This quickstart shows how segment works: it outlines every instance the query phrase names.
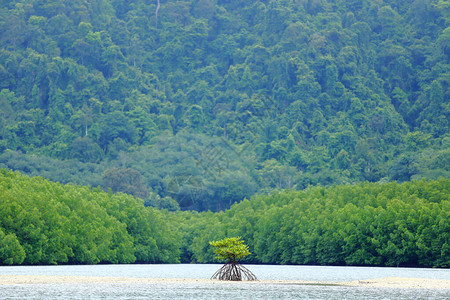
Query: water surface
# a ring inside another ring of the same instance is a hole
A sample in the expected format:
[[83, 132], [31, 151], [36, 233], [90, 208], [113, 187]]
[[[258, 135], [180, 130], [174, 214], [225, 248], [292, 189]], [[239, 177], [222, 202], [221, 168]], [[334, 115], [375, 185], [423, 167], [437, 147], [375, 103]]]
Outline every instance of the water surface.
[[[397, 289], [362, 287], [349, 287], [332, 285], [333, 283], [349, 281], [389, 277], [400, 277], [442, 279], [450, 280], [450, 269], [419, 269], [397, 268], [356, 267], [298, 266], [246, 265], [260, 280], [299, 280], [327, 282], [331, 285], [268, 284], [236, 283], [217, 283], [212, 284], [203, 282], [139, 283], [99, 283], [93, 284], [85, 283], [34, 284], [6, 285], [0, 286], [0, 299], [328, 299], [450, 299], [450, 290], [416, 289]], [[0, 275], [40, 275], [73, 276], [118, 277], [147, 278], [180, 278], [207, 279], [222, 265], [214, 264], [197, 265], [193, 264], [178, 264], [176, 265], [95, 265], [59, 266], [22, 266], [0, 267]]]

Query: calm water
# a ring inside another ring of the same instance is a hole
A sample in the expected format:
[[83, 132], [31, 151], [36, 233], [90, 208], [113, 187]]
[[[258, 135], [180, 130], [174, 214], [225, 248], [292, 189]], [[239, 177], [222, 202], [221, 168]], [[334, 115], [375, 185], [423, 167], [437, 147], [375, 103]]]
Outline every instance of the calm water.
[[[212, 284], [191, 282], [189, 283], [121, 283], [111, 284], [107, 283], [85, 284], [36, 284], [8, 285], [0, 286], [0, 299], [326, 299], [450, 299], [450, 291], [446, 290], [388, 289], [361, 287], [354, 287], [283, 284], [219, 283]], [[404, 277], [419, 278], [450, 279], [450, 269], [416, 269], [394, 268], [351, 267], [301, 266], [284, 266], [246, 265], [260, 280], [278, 279], [285, 280], [299, 280], [329, 282], [329, 283], [387, 277]], [[146, 278], [182, 278], [205, 279], [210, 277], [221, 265], [106, 265], [84, 266], [32, 266], [0, 267], [0, 275], [42, 275], [123, 277]]]

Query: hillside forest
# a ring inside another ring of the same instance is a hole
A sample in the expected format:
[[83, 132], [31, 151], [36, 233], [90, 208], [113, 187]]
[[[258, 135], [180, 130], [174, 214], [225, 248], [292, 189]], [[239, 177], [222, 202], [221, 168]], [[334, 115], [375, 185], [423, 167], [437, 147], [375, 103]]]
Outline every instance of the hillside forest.
[[[144, 205], [171, 210], [222, 211], [256, 194], [272, 194], [285, 189], [293, 190], [279, 195], [295, 194], [308, 187], [354, 184], [362, 189], [361, 182], [385, 183], [450, 177], [449, 98], [450, 74], [450, 4], [444, 0], [335, 0], [187, 0], [183, 1], [59, 0], [0, 1], [0, 167], [66, 184], [97, 187], [91, 196], [96, 209], [120, 192], [142, 199]], [[111, 211], [110, 223], [101, 225], [122, 228], [121, 234], [139, 240], [140, 235], [123, 227], [125, 220]], [[86, 248], [74, 249], [44, 259], [51, 261], [71, 257], [71, 251], [85, 255], [82, 262], [90, 259]], [[113, 250], [111, 261], [123, 254], [130, 262], [134, 257], [124, 248]], [[269, 256], [291, 261], [292, 254], [259, 255], [265, 262]], [[300, 261], [314, 261], [322, 253], [308, 253]], [[155, 260], [173, 260], [171, 255], [157, 254]], [[387, 218], [391, 217], [388, 202], [381, 205]], [[149, 208], [145, 212], [157, 218], [162, 214]], [[142, 241], [142, 247], [156, 247], [151, 241]], [[255, 197], [255, 203], [265, 204], [263, 195]], [[329, 260], [341, 262], [347, 258], [342, 255]], [[149, 259], [135, 253], [136, 261]], [[21, 240], [6, 231], [7, 238]], [[371, 217], [379, 213], [374, 205]], [[427, 203], [434, 212], [434, 202]]]

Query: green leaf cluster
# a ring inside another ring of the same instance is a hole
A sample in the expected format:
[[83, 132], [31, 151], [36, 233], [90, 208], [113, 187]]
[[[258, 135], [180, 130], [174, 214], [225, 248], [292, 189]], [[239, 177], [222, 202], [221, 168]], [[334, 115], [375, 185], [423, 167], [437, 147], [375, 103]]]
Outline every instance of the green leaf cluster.
[[251, 254], [249, 250], [247, 245], [245, 245], [243, 240], [241, 240], [241, 237], [230, 237], [232, 238], [227, 238], [217, 241], [212, 241], [208, 243], [214, 247], [214, 252], [216, 255], [216, 259], [225, 261], [230, 262], [237, 262], [242, 258]]

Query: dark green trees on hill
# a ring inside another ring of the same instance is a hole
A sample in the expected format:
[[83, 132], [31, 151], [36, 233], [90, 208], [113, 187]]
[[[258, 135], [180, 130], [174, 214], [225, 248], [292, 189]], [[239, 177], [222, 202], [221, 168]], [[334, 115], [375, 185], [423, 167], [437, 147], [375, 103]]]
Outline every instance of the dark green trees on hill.
[[[136, 186], [119, 187], [117, 191], [130, 192], [151, 202], [149, 196], [156, 192], [160, 198], [176, 200], [182, 209], [221, 210], [261, 189], [304, 188], [310, 185], [321, 185], [448, 177], [449, 139], [449, 12], [445, 1], [431, 0], [381, 1], [210, 1], [162, 1], [157, 11], [157, 1], [15, 1], [0, 2], [0, 166], [66, 183], [86, 184], [108, 188], [108, 176], [116, 169], [138, 171], [142, 177]], [[150, 156], [163, 157], [163, 161], [152, 160]], [[179, 185], [174, 192], [173, 182]], [[166, 167], [170, 172], [158, 171]]]

